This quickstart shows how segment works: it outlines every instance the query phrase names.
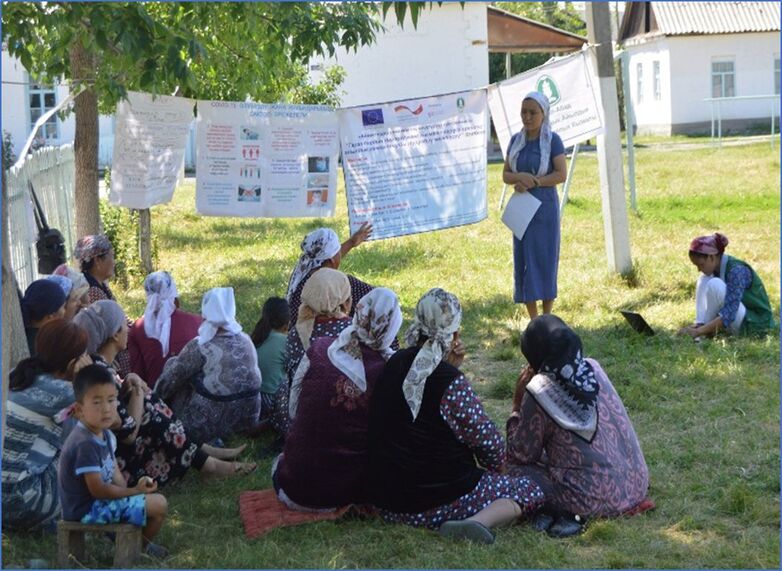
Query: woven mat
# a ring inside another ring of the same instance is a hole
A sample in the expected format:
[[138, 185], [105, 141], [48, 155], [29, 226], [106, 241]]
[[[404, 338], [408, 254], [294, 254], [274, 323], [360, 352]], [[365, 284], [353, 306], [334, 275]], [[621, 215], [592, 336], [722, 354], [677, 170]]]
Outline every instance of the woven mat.
[[332, 512], [302, 512], [291, 510], [279, 501], [274, 489], [269, 489], [258, 491], [248, 491], [241, 493], [239, 498], [240, 516], [245, 528], [245, 533], [248, 538], [254, 538], [262, 535], [273, 529], [280, 527], [300, 525], [312, 522], [336, 520], [341, 517], [348, 511], [349, 507], [344, 507]]

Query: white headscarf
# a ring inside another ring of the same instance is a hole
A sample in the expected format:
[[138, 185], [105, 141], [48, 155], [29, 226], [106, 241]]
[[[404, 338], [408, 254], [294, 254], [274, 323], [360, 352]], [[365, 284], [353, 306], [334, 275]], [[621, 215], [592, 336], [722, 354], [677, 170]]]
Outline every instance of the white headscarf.
[[366, 392], [366, 376], [360, 343], [376, 351], [387, 361], [394, 352], [390, 347], [396, 337], [403, 320], [398, 298], [394, 292], [386, 288], [375, 288], [367, 294], [357, 303], [352, 324], [343, 330], [337, 339], [328, 347], [328, 357], [332, 364], [349, 378], [362, 392]]
[[341, 244], [336, 233], [331, 228], [320, 228], [307, 234], [301, 244], [302, 253], [291, 276], [286, 296], [289, 302], [293, 293], [303, 278], [313, 269], [319, 267], [326, 261], [334, 257], [341, 250]]
[[[536, 90], [527, 94], [524, 99], [532, 99], [539, 105], [543, 113], [543, 121], [539, 132], [540, 163], [537, 171], [536, 176], [545, 176], [548, 172], [551, 149], [552, 133], [550, 122], [550, 105], [547, 97]], [[527, 140], [525, 130], [522, 126], [520, 133], [515, 136], [508, 150], [507, 159], [512, 172], [518, 172], [516, 166], [518, 156], [520, 152], [526, 145]]]
[[171, 325], [171, 317], [176, 309], [175, 300], [178, 295], [177, 288], [171, 275], [165, 271], [158, 271], [150, 274], [145, 278], [144, 287], [147, 297], [147, 303], [144, 315], [144, 330], [147, 337], [156, 339], [161, 343], [163, 357], [167, 356], [169, 352], [169, 345]]
[[405, 335], [407, 346], [415, 346], [422, 334], [428, 338], [417, 354], [404, 380], [402, 387], [403, 393], [414, 420], [418, 415], [425, 387], [425, 381], [451, 349], [454, 334], [459, 330], [462, 316], [462, 309], [456, 296], [440, 288], [432, 288], [418, 302], [414, 318]]
[[198, 344], [203, 345], [213, 339], [220, 327], [231, 334], [237, 334], [242, 331], [242, 327], [235, 319], [236, 309], [235, 305], [234, 292], [232, 287], [214, 288], [205, 293], [202, 303], [202, 315], [205, 320], [198, 329]]

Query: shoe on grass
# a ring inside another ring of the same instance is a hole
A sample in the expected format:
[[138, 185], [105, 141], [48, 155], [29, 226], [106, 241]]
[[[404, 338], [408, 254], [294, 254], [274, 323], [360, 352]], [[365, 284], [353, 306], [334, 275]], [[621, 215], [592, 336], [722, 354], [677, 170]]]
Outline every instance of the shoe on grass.
[[564, 515], [557, 518], [555, 522], [548, 528], [547, 533], [550, 537], [559, 538], [571, 537], [581, 533], [585, 530], [586, 521], [577, 515]]
[[441, 536], [459, 539], [465, 539], [476, 543], [491, 544], [495, 542], [495, 534], [488, 528], [479, 522], [471, 520], [452, 520], [446, 522], [441, 525], [438, 531]]
[[531, 525], [536, 531], [543, 532], [547, 531], [551, 527], [555, 520], [554, 516], [549, 513], [543, 512], [539, 512], [532, 520]]
[[145, 548], [144, 553], [149, 556], [158, 559], [164, 559], [169, 556], [169, 552], [166, 548], [161, 545], [150, 542]]

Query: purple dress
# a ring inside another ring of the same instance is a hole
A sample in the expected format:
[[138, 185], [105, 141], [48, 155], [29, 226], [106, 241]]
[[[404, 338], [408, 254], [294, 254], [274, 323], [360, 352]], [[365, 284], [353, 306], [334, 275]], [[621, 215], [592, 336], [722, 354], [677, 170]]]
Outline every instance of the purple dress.
[[[523, 303], [541, 300], [554, 300], [557, 296], [557, 279], [560, 239], [559, 203], [556, 187], [539, 187], [527, 191], [541, 202], [522, 239], [513, 238], [514, 278], [514, 302]], [[528, 141], [517, 157], [516, 172], [537, 174], [540, 162], [540, 154], [539, 139]], [[553, 158], [564, 154], [564, 147], [561, 139], [556, 133], [552, 133], [550, 160], [546, 175], [554, 171]], [[509, 147], [514, 143], [512, 138]]]
[[646, 496], [649, 484], [649, 474], [638, 440], [621, 399], [597, 361], [587, 359], [594, 369], [600, 388], [598, 399], [598, 425], [593, 441], [589, 443], [555, 423], [528, 392], [523, 397], [519, 417], [512, 417], [507, 421], [508, 474], [526, 475], [540, 484], [548, 502], [558, 509], [585, 516], [617, 516], [639, 504]]
[[275, 487], [281, 499], [291, 507], [303, 506], [307, 508], [325, 509], [367, 502], [368, 459], [367, 444], [368, 436], [369, 402], [375, 382], [382, 373], [385, 362], [380, 353], [360, 345], [366, 374], [367, 390], [363, 392], [328, 360], [327, 350], [335, 339], [322, 337], [314, 340], [307, 354], [310, 361], [310, 367], [302, 382], [296, 414], [287, 436], [283, 453], [278, 460], [274, 474]]

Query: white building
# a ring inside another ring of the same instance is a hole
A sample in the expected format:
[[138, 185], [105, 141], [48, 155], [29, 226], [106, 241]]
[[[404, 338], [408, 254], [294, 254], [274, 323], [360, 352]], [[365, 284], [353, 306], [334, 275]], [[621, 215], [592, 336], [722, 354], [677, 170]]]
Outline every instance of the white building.
[[[770, 129], [772, 112], [778, 117], [780, 85], [780, 4], [770, 2], [628, 2], [618, 38], [629, 55], [630, 94], [638, 132], [668, 135], [679, 133], [708, 133], [711, 127], [712, 114], [722, 116], [722, 130], [742, 130], [755, 127]], [[720, 102], [710, 102], [710, 98], [720, 98]]]

